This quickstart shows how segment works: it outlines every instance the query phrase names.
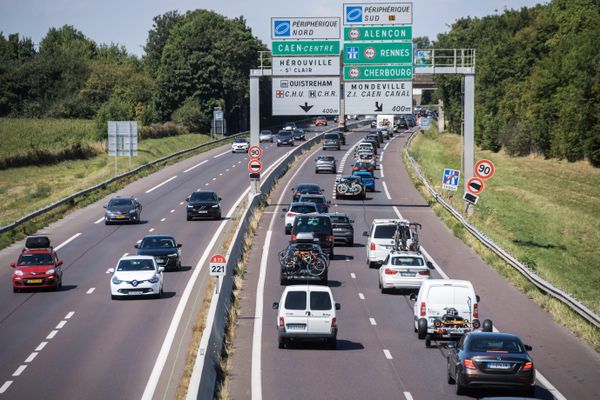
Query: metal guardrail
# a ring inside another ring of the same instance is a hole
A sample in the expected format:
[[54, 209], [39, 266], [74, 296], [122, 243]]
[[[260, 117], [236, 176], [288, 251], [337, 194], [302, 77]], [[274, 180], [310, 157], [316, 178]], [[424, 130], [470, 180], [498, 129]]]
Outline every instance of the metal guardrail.
[[513, 267], [540, 290], [565, 304], [579, 315], [598, 328], [600, 328], [600, 316], [596, 314], [586, 306], [569, 294], [557, 288], [550, 283], [546, 281], [505, 250], [495, 243], [488, 237], [468, 222], [463, 215], [444, 199], [434, 188], [427, 179], [425, 175], [411, 155], [409, 151], [410, 145], [415, 135], [419, 131], [414, 131], [409, 137], [405, 144], [405, 153], [414, 170], [424, 185], [437, 202], [443, 206], [448, 211], [477, 239]]

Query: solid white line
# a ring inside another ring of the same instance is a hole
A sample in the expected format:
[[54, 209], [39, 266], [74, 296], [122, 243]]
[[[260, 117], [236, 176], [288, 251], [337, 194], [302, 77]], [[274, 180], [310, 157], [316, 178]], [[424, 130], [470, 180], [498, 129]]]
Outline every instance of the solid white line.
[[47, 335], [46, 339], [49, 340], [54, 338], [58, 332], [57, 330], [53, 330]]
[[536, 380], [538, 380], [553, 396], [555, 400], [566, 400], [566, 397], [561, 394], [556, 388], [548, 381], [548, 379], [543, 376], [539, 371], [540, 370], [536, 370]]
[[103, 221], [104, 221], [104, 217], [99, 218], [96, 222], [95, 220], [94, 224], [98, 224]]
[[45, 348], [45, 346], [49, 343], [45, 341], [39, 344], [35, 350], [37, 352], [39, 352]]
[[32, 352], [29, 356], [25, 361], [27, 363], [29, 363], [33, 361], [39, 353], [35, 352]]
[[61, 329], [65, 326], [67, 322], [66, 320], [61, 320], [63, 321], [60, 321], [57, 325], [55, 329]]
[[359, 298], [362, 300], [366, 299], [365, 298], [364, 294], [362, 293], [358, 293]]
[[54, 248], [55, 252], [59, 250], [74, 240], [81, 235], [83, 234], [81, 233], [77, 233]]
[[386, 358], [386, 359], [390, 360], [393, 359], [393, 358], [389, 350], [387, 349], [383, 349], [383, 352]]
[[404, 395], [406, 399], [407, 400], [414, 400], [410, 392], [406, 392], [405, 390]]
[[229, 150], [212, 157], [215, 159], [229, 153], [231, 151]]
[[147, 194], [153, 191], [171, 181], [177, 178], [177, 175], [176, 175], [172, 177], [153, 187], [145, 192]]
[[162, 222], [163, 222], [167, 219], [165, 218], [163, 218], [159, 221]]
[[376, 320], [373, 318], [369, 318], [370, 324], [374, 326], [377, 325]]
[[27, 365], [20, 365], [12, 375], [13, 377], [20, 376], [22, 373], [27, 367]]
[[151, 228], [150, 227], [149, 232], [153, 232], [155, 229], [156, 228]]
[[356, 277], [355, 273], [350, 273], [352, 279], [356, 279]]
[[380, 165], [380, 177], [383, 178], [385, 177], [383, 167], [383, 165]]
[[209, 161], [207, 160], [205, 160], [201, 162], [183, 171], [185, 173], [186, 173], [206, 163], [207, 162]]
[[391, 142], [387, 142], [389, 143], [385, 143], [387, 144], [385, 145], [383, 150], [385, 151]]
[[389, 192], [385, 181], [382, 181], [382, 185], [384, 189], [384, 191], [388, 200], [391, 200], [391, 197]]
[[94, 292], [95, 288], [91, 287], [93, 288], [91, 288], [85, 293], [88, 294], [92, 294]]
[[10, 386], [13, 382], [14, 381], [6, 381], [0, 388], [0, 394], [4, 393]]
[[74, 311], [70, 311], [64, 318], [64, 319], [68, 319], [67, 320], [71, 318], [75, 313]]

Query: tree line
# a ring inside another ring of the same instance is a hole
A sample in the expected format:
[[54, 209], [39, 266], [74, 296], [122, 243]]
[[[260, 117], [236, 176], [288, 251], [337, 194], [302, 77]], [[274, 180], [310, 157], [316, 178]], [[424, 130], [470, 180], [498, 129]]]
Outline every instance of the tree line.
[[[517, 156], [540, 154], [547, 158], [565, 159], [572, 162], [586, 158], [596, 167], [600, 167], [600, 50], [600, 7], [597, 0], [553, 0], [549, 4], [515, 10], [508, 10], [499, 15], [487, 16], [483, 18], [464, 18], [455, 22], [448, 33], [439, 35], [434, 44], [435, 48], [476, 48], [475, 134], [477, 143], [483, 148], [494, 151], [505, 149], [509, 154]], [[460, 132], [462, 103], [460, 78], [451, 76], [435, 76], [438, 89], [436, 96], [444, 101], [451, 130]]]
[[51, 28], [37, 47], [31, 40], [16, 33], [6, 36], [0, 32], [0, 117], [65, 118], [96, 119], [99, 136], [105, 134], [107, 120], [138, 120], [145, 126], [171, 121], [191, 132], [206, 132], [210, 129], [213, 107], [221, 106], [229, 119], [238, 121], [248, 107], [248, 70], [256, 67], [260, 51], [267, 50], [266, 46], [252, 34], [243, 17], [230, 19], [211, 11], [195, 10], [183, 14], [173, 11], [155, 17], [144, 48], [145, 54], [140, 58], [128, 53], [124, 47], [116, 44], [97, 44], [74, 27], [67, 25], [60, 28]]

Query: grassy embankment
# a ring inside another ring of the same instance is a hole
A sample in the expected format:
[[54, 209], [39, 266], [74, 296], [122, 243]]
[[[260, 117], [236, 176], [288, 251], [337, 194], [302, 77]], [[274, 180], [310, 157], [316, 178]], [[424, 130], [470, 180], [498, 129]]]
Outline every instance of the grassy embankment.
[[[486, 158], [492, 160], [496, 168], [495, 175], [488, 181], [470, 221], [498, 244], [516, 257], [549, 282], [571, 294], [597, 313], [600, 313], [600, 299], [598, 288], [600, 281], [600, 253], [597, 246], [600, 241], [600, 169], [593, 168], [586, 162], [571, 163], [530, 156], [521, 158], [510, 157], [504, 153], [476, 150], [476, 159]], [[486, 262], [494, 266], [530, 297], [548, 311], [559, 321], [600, 351], [600, 332], [559, 302], [543, 294], [509, 266], [473, 238], [461, 225], [439, 206], [435, 204], [434, 209], [454, 232], [478, 252]], [[420, 134], [413, 142], [410, 152], [440, 193], [443, 168], [460, 168], [461, 145], [459, 136], [451, 134], [439, 134], [433, 127], [425, 134]], [[445, 193], [457, 210], [463, 210], [462, 189], [455, 194]]]

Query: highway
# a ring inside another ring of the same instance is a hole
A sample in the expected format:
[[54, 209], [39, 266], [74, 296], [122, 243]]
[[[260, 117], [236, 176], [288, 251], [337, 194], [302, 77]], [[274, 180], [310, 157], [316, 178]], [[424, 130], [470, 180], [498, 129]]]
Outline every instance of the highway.
[[[222, 215], [231, 215], [245, 195], [249, 185], [246, 154], [232, 154], [228, 144], [176, 163], [128, 185], [113, 195], [136, 196], [143, 205], [140, 224], [105, 226], [103, 222], [104, 206], [112, 195], [84, 208], [73, 212], [37, 233], [49, 236], [64, 264], [63, 289], [57, 292], [45, 291], [12, 293], [10, 261], [16, 261], [25, 241], [21, 241], [0, 252], [0, 278], [4, 283], [0, 292], [0, 339], [3, 345], [0, 354], [0, 398], [23, 399], [138, 399], [145, 393], [157, 398], [174, 398], [190, 338], [191, 329], [204, 296], [208, 277], [205, 269], [199, 270], [212, 250], [208, 244], [216, 241], [215, 251], [219, 249], [220, 243], [215, 237], [230, 221], [186, 221], [184, 200], [195, 189], [215, 190], [222, 199]], [[155, 300], [139, 299], [112, 301], [110, 297], [108, 268], [114, 267], [121, 256], [135, 253], [134, 246], [145, 234], [173, 234], [182, 245], [183, 271], [164, 273], [164, 298]], [[263, 163], [266, 169], [291, 148], [264, 142]], [[172, 339], [170, 345], [163, 349], [165, 338]], [[160, 372], [150, 379], [153, 370]], [[185, 299], [187, 307], [178, 305]], [[318, 132], [325, 128], [309, 128]]]
[[[250, 251], [241, 298], [241, 308], [232, 358], [233, 369], [230, 390], [232, 399], [364, 399], [368, 398], [433, 399], [456, 398], [454, 387], [446, 382], [446, 349], [435, 345], [428, 349], [413, 331], [413, 304], [406, 293], [382, 294], [378, 287], [377, 270], [368, 268], [365, 262], [365, 238], [361, 233], [368, 230], [373, 218], [404, 218], [423, 224], [420, 237], [425, 253], [437, 266], [431, 278], [453, 278], [470, 280], [481, 297], [480, 314], [482, 319], [491, 318], [499, 331], [517, 334], [534, 349], [531, 353], [538, 373], [534, 397], [544, 399], [600, 399], [600, 358], [594, 350], [581, 342], [488, 265], [449, 230], [439, 219], [411, 182], [401, 159], [405, 133], [382, 145], [380, 169], [376, 173], [376, 191], [369, 194], [367, 200], [335, 200], [333, 191], [335, 174], [314, 174], [314, 157], [319, 154], [334, 154], [341, 164], [338, 171], [348, 175], [352, 169], [351, 146], [365, 136], [365, 131], [347, 134], [348, 144], [338, 152], [316, 148], [284, 177], [272, 193]], [[338, 350], [326, 350], [317, 344], [300, 343], [289, 349], [277, 349], [276, 312], [270, 305], [279, 300], [283, 289], [279, 282], [278, 252], [286, 247], [290, 238], [284, 234], [284, 209], [291, 200], [290, 188], [300, 183], [318, 183], [332, 202], [331, 211], [347, 212], [354, 217], [355, 247], [335, 247], [336, 259], [331, 262], [328, 283], [342, 308], [337, 314], [338, 330]], [[488, 392], [473, 395], [503, 395], [507, 392]]]

